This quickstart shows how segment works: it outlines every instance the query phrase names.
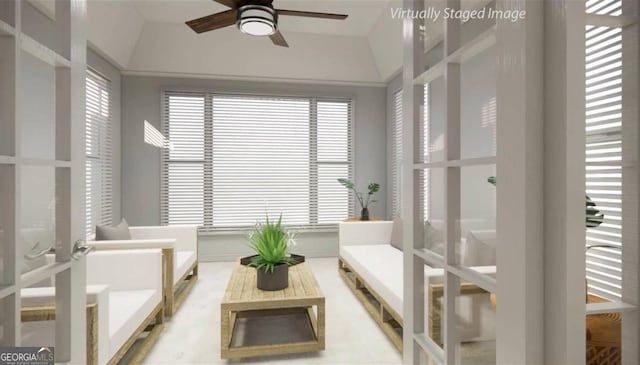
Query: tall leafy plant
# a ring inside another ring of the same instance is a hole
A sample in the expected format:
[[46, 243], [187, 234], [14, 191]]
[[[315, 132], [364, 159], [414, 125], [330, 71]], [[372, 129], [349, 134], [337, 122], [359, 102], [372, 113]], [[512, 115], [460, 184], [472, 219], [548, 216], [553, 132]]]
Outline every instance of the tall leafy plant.
[[293, 259], [288, 254], [289, 245], [292, 241], [294, 237], [293, 233], [288, 232], [282, 225], [282, 213], [276, 223], [269, 220], [268, 214], [264, 223], [258, 222], [249, 237], [249, 245], [258, 255], [252, 258], [250, 264], [258, 269], [263, 268], [272, 273], [276, 265], [285, 264], [289, 265], [293, 263]]
[[[586, 228], [595, 228], [599, 226], [603, 223], [604, 219], [604, 215], [596, 207], [596, 205], [589, 196], [585, 195], [586, 197], [586, 209], [585, 224]], [[491, 176], [486, 180], [490, 183], [496, 187], [497, 181], [495, 176]]]
[[379, 191], [380, 187], [380, 183], [370, 183], [367, 188], [368, 190], [365, 198], [363, 192], [358, 192], [355, 187], [355, 183], [348, 179], [344, 178], [339, 178], [338, 181], [341, 185], [348, 189], [353, 191], [362, 209], [368, 209], [369, 203], [377, 202], [377, 200], [371, 200], [372, 196]]

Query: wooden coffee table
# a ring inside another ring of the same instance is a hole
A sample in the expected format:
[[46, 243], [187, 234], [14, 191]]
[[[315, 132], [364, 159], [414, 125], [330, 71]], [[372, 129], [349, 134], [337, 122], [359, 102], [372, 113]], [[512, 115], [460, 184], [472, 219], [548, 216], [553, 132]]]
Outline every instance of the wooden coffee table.
[[289, 267], [289, 287], [279, 291], [262, 291], [256, 287], [256, 268], [244, 266], [238, 262], [234, 268], [221, 304], [221, 358], [225, 359], [293, 353], [320, 351], [325, 350], [325, 299], [313, 274], [305, 263]]

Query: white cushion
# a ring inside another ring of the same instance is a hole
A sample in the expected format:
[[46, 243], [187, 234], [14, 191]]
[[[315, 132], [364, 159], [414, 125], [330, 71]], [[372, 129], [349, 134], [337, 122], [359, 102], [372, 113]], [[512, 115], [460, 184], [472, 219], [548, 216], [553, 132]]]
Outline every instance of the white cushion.
[[113, 356], [140, 325], [145, 318], [149, 315], [161, 300], [161, 293], [157, 290], [148, 289], [146, 290], [136, 290], [112, 291], [109, 295], [109, 335], [110, 339], [109, 344], [110, 352], [110, 356]]
[[343, 222], [339, 223], [339, 245], [360, 245], [389, 244], [391, 240], [391, 233], [393, 225], [393, 221], [371, 221], [367, 222]]
[[198, 239], [198, 226], [194, 225], [171, 225], [169, 226], [159, 226], [143, 227], [139, 226], [135, 227], [130, 227], [130, 231], [133, 239], [154, 239], [171, 238], [176, 240], [175, 247], [175, 251], [197, 251]]
[[402, 298], [403, 272], [402, 266], [403, 260], [403, 253], [390, 245], [357, 245], [353, 246], [340, 246], [340, 256], [376, 291], [401, 317], [403, 304]]
[[[23, 307], [51, 306], [55, 306], [55, 287], [30, 287], [21, 289], [21, 298]], [[97, 297], [98, 294], [103, 291], [108, 291], [108, 285], [87, 285], [87, 304], [96, 303]]]
[[[36, 322], [28, 322], [22, 323], [22, 346], [55, 346], [55, 321], [38, 321]], [[55, 287], [44, 287], [40, 288], [26, 288], [21, 290], [22, 302], [24, 306], [45, 306], [55, 304]], [[109, 288], [105, 285], [89, 285], [87, 288], [87, 303], [97, 303], [98, 317], [98, 322], [101, 323], [108, 321], [109, 295]], [[98, 360], [100, 364], [106, 364], [110, 357], [109, 350], [109, 332], [107, 326], [102, 326], [98, 325]]]
[[95, 232], [95, 238], [97, 241], [104, 240], [131, 240], [131, 235], [127, 221], [123, 217], [119, 224], [113, 226], [105, 225], [96, 225]]
[[444, 255], [444, 230], [442, 226], [442, 221], [437, 221], [431, 222], [425, 219], [424, 224], [424, 247], [433, 251], [441, 255]]
[[174, 284], [177, 284], [179, 280], [196, 261], [196, 253], [193, 251], [179, 251], [176, 255], [175, 263], [174, 276]]
[[390, 245], [395, 248], [401, 251], [403, 250], [403, 223], [402, 219], [399, 215], [394, 218], [393, 223], [390, 241]]
[[477, 230], [479, 231], [470, 231], [465, 240], [462, 240], [461, 249], [461, 264], [465, 266], [483, 266], [496, 265], [496, 236], [495, 231], [491, 230], [483, 231]]

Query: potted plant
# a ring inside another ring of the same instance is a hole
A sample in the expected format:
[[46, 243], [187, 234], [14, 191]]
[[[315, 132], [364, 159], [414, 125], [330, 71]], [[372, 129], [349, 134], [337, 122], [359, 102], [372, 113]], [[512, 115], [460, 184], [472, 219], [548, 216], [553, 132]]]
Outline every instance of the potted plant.
[[281, 290], [288, 287], [288, 267], [296, 261], [288, 254], [289, 246], [293, 239], [293, 234], [287, 231], [282, 225], [282, 214], [276, 223], [270, 222], [268, 214], [264, 223], [258, 222], [252, 233], [248, 238], [250, 247], [258, 254], [250, 259], [250, 265], [256, 267], [257, 271], [257, 285], [258, 289], [269, 291]]
[[345, 178], [339, 178], [338, 182], [349, 190], [353, 190], [360, 204], [361, 208], [361, 220], [365, 221], [369, 220], [369, 212], [368, 207], [369, 203], [377, 202], [377, 200], [371, 200], [371, 198], [375, 193], [379, 191], [380, 184], [376, 183], [370, 183], [368, 186], [368, 192], [366, 198], [364, 198], [362, 193], [357, 191], [355, 187], [355, 183]]

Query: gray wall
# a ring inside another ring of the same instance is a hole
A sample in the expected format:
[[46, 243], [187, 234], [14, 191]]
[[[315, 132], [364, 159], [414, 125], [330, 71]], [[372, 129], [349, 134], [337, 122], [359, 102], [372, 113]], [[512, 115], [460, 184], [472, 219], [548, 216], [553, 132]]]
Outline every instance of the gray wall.
[[113, 199], [112, 203], [113, 215], [113, 222], [116, 223], [120, 221], [121, 217], [121, 125], [121, 74], [119, 70], [92, 50], [88, 48], [87, 53], [87, 66], [110, 80], [112, 84], [112, 146], [113, 150], [112, 159], [112, 189]]
[[[379, 197], [386, 197], [386, 93], [384, 88], [290, 83], [274, 83], [176, 78], [123, 76], [122, 91], [122, 214], [131, 225], [158, 225], [160, 221], [160, 175], [161, 151], [157, 148], [144, 143], [144, 120], [161, 130], [161, 92], [166, 89], [292, 95], [349, 97], [354, 100], [355, 180], [363, 187], [373, 180], [382, 184]], [[200, 260], [231, 260], [247, 252], [244, 235], [210, 234], [200, 237]], [[311, 256], [337, 256], [337, 232], [332, 232], [300, 234], [297, 239], [299, 246], [294, 251]], [[371, 208], [371, 216], [386, 217], [386, 199], [381, 199]]]

